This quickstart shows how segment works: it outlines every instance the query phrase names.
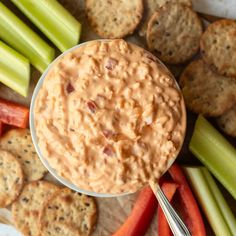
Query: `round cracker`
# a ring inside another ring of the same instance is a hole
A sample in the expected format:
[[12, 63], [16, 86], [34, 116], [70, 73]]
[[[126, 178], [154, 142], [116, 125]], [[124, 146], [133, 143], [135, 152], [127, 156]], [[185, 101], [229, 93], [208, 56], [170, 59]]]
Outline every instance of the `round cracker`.
[[128, 34], [132, 34], [141, 20], [143, 11], [143, 4], [142, 0], [123, 1], [117, 0], [85, 0], [86, 10], [86, 14], [89, 21], [91, 25], [97, 34], [104, 38], [122, 38]]
[[53, 222], [53, 224], [48, 224], [47, 228], [46, 228], [44, 233], [43, 236], [81, 236], [83, 235], [79, 233], [78, 230], [69, 225], [64, 224], [59, 221], [57, 222]]
[[2, 206], [2, 208], [7, 206], [13, 202], [17, 197], [19, 195], [23, 185], [24, 180], [22, 167], [21, 166], [17, 159], [10, 153], [6, 151], [2, 150], [0, 150], [0, 209]]
[[28, 181], [33, 181], [41, 179], [47, 172], [46, 168], [43, 165], [38, 156], [36, 152], [31, 138], [30, 131], [27, 129], [13, 129], [9, 131], [0, 139], [0, 148], [7, 150], [14, 154], [18, 159], [21, 165], [22, 165], [23, 171], [25, 175], [25, 179]]
[[202, 114], [206, 116], [219, 116], [232, 107], [236, 101], [236, 80], [232, 78], [225, 77], [214, 72], [205, 64], [203, 60], [196, 60], [189, 64], [186, 68], [182, 74], [180, 78], [180, 84], [185, 100], [186, 106], [192, 111], [196, 113]]
[[232, 108], [227, 111], [221, 116], [217, 118], [217, 123], [221, 130], [227, 134], [231, 136], [236, 137], [236, 106], [235, 104]]
[[155, 0], [144, 0], [144, 15], [141, 24], [141, 26], [139, 31], [139, 35], [141, 36], [145, 36], [146, 34], [148, 23], [151, 17], [155, 12], [156, 11], [165, 4], [169, 1], [170, 1], [173, 3], [179, 3], [187, 6], [192, 7], [192, 3], [191, 0]]
[[236, 21], [230, 20], [219, 20], [209, 25], [207, 29], [203, 35], [200, 42], [201, 50], [203, 57], [204, 61], [214, 70], [220, 74], [225, 76], [236, 77], [236, 62], [235, 64], [236, 58]]
[[25, 236], [40, 236], [40, 232], [39, 230], [38, 223], [40, 211], [43, 205], [48, 199], [52, 195], [59, 190], [59, 187], [49, 182], [45, 181], [34, 181], [25, 185], [18, 199], [13, 203], [12, 208], [12, 213], [15, 225]]
[[148, 24], [148, 26], [146, 38], [149, 49], [152, 51], [163, 61], [170, 64], [180, 64], [187, 61], [197, 53], [199, 48], [199, 44], [200, 38], [202, 34], [202, 25], [200, 20], [197, 14], [190, 8], [181, 4], [175, 3], [167, 3], [153, 14]]
[[69, 189], [65, 188], [55, 193], [45, 204], [41, 212], [39, 222], [41, 231], [44, 236], [57, 235], [55, 229], [49, 225], [59, 222], [68, 227], [72, 230], [72, 229], [78, 232], [74, 235], [86, 236], [91, 234], [94, 228], [96, 222], [97, 216], [96, 204], [93, 198], [73, 191]]

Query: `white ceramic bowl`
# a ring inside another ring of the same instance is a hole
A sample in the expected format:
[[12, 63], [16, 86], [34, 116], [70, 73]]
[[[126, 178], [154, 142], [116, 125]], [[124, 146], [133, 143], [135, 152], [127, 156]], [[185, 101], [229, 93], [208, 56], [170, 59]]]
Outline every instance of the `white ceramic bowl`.
[[[40, 159], [48, 171], [61, 183], [71, 189], [78, 192], [88, 195], [98, 197], [116, 197], [131, 194], [130, 192], [126, 193], [117, 194], [101, 193], [96, 193], [94, 192], [81, 189], [69, 181], [62, 177], [58, 175], [56, 170], [50, 166], [48, 162], [43, 156], [38, 145], [38, 142], [35, 129], [34, 118], [34, 110], [35, 100], [40, 89], [41, 88], [45, 78], [48, 73], [54, 65], [60, 58], [74, 50], [86, 44], [88, 42], [86, 42], [75, 46], [65, 52], [56, 58], [48, 67], [41, 76], [34, 90], [31, 102], [30, 111], [30, 129], [33, 142], [34, 145], [37, 153]], [[169, 161], [167, 170], [173, 163], [177, 156]], [[163, 63], [159, 61], [165, 69], [166, 68], [164, 64]], [[184, 109], [185, 116], [186, 118], [186, 112]], [[179, 87], [176, 81], [178, 89]], [[102, 40], [105, 41], [109, 41], [107, 40]], [[174, 77], [173, 78], [175, 81]]]

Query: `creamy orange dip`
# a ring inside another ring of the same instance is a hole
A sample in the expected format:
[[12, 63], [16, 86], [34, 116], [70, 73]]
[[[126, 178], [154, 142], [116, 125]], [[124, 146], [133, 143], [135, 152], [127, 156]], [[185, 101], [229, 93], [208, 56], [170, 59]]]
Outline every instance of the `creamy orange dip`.
[[44, 157], [57, 172], [57, 173], [70, 181], [81, 189], [93, 191], [99, 193], [112, 193], [135, 192], [149, 181], [158, 179], [178, 153], [184, 138], [186, 117], [183, 98], [170, 73], [159, 63], [155, 57], [140, 47], [127, 43], [121, 39], [111, 41], [91, 41], [60, 58], [48, 73], [36, 98], [34, 112], [36, 132], [39, 146]]

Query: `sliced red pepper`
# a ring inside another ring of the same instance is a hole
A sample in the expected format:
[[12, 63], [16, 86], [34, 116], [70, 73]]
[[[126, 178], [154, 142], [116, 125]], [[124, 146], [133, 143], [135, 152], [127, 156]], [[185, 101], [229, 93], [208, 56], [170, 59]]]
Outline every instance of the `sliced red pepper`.
[[192, 193], [187, 181], [181, 168], [181, 167], [176, 164], [173, 164], [169, 170], [168, 172], [171, 176], [174, 182], [179, 185], [178, 190], [185, 213], [186, 217], [186, 221], [185, 222], [192, 235], [193, 236], [205, 236], [206, 234], [205, 228], [201, 214], [199, 208], [195, 199]]
[[1, 99], [0, 100], [0, 121], [7, 124], [15, 126], [20, 128], [24, 128], [28, 127], [29, 121], [29, 109], [26, 107], [12, 102]]
[[0, 121], [0, 137], [2, 135], [3, 131], [3, 122]]
[[123, 225], [119, 228], [117, 232], [112, 235], [114, 236], [141, 236], [145, 235], [145, 233], [149, 226], [155, 213], [157, 206], [157, 200], [150, 187], [145, 187], [140, 193], [136, 201], [132, 211], [131, 213]]
[[[172, 234], [172, 233], [169, 226], [164, 214], [159, 204], [158, 206], [158, 211], [157, 215], [158, 223], [158, 236], [171, 236]], [[178, 187], [178, 185], [174, 183], [166, 182], [164, 182], [161, 187], [165, 195], [169, 201], [171, 201]]]

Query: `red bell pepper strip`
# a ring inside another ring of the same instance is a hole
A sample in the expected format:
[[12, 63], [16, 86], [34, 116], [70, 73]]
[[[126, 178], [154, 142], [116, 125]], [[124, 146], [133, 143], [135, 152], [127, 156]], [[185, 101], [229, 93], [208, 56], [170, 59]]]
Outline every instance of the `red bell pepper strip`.
[[3, 131], [3, 122], [0, 121], [0, 137], [2, 135]]
[[24, 128], [28, 127], [29, 121], [29, 109], [26, 107], [9, 101], [3, 100], [5, 99], [0, 99], [0, 121], [7, 124], [15, 126], [20, 128]]
[[173, 164], [169, 170], [168, 171], [172, 178], [175, 183], [178, 184], [178, 191], [180, 195], [186, 215], [186, 223], [188, 228], [193, 236], [205, 236], [206, 234], [205, 228], [201, 214], [196, 201], [193, 195], [189, 186], [182, 170], [177, 164]]
[[118, 231], [113, 234], [113, 236], [143, 236], [148, 228], [155, 213], [157, 206], [157, 200], [150, 187], [145, 187], [140, 193], [136, 201], [131, 213], [127, 219], [124, 223], [118, 230]]
[[[172, 234], [172, 233], [169, 226], [164, 214], [159, 204], [158, 207], [157, 215], [158, 225], [158, 236], [171, 236]], [[166, 182], [164, 182], [161, 187], [165, 195], [169, 201], [171, 201], [178, 187], [178, 185], [174, 183]]]

